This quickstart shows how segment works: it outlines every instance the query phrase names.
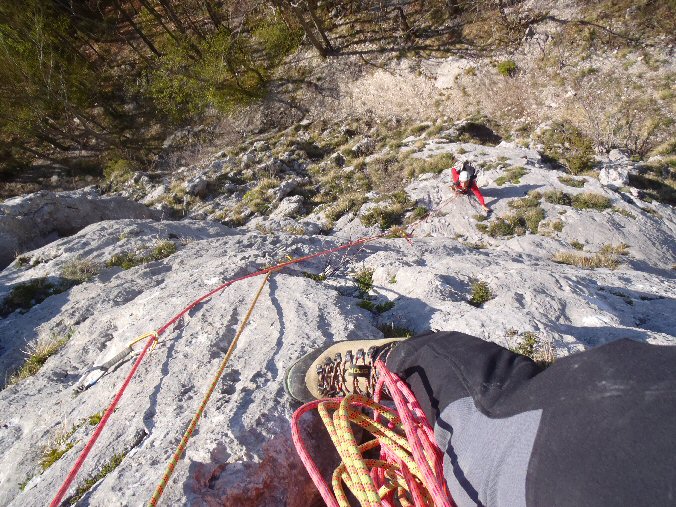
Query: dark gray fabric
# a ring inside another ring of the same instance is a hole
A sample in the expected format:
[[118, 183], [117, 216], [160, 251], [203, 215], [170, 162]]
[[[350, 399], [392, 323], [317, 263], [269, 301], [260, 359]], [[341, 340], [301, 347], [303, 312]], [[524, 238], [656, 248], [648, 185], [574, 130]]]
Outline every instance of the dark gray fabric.
[[[520, 479], [514, 473], [525, 474], [525, 506], [592, 507], [625, 505], [640, 506], [676, 506], [676, 347], [657, 346], [622, 340], [558, 360], [544, 371], [527, 358], [515, 354], [499, 346], [462, 333], [435, 333], [410, 339], [394, 348], [387, 359], [388, 366], [408, 382], [436, 430], [450, 469], [444, 469], [452, 492], [467, 505], [519, 505], [516, 491], [501, 486]], [[489, 461], [479, 473], [475, 467], [480, 458]], [[533, 437], [534, 414], [538, 415], [539, 423]], [[526, 424], [512, 425], [525, 415]]]

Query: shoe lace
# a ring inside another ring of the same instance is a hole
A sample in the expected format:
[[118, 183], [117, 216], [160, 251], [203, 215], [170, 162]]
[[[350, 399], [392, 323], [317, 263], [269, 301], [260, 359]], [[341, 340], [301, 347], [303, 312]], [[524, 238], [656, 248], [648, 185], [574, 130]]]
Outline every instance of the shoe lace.
[[377, 359], [384, 359], [386, 353], [392, 348], [392, 343], [379, 347], [371, 347], [366, 350], [360, 348], [355, 351], [347, 350], [344, 357], [339, 352], [332, 358], [327, 358], [323, 364], [317, 366], [318, 384], [319, 390], [323, 396], [328, 397], [346, 396], [348, 394], [359, 394], [364, 396], [371, 397], [377, 382], [376, 369], [374, 365]]

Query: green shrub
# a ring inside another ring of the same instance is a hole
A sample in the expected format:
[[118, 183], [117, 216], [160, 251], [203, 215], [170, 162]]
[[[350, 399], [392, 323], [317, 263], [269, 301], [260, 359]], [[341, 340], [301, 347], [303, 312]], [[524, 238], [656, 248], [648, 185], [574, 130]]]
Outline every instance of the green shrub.
[[132, 164], [130, 161], [123, 159], [115, 159], [106, 163], [103, 170], [103, 175], [107, 182], [119, 185], [128, 181], [133, 175]]
[[499, 177], [494, 181], [499, 187], [506, 183], [519, 184], [520, 182], [520, 178], [528, 173], [526, 169], [522, 167], [513, 167], [508, 169]]
[[562, 176], [558, 178], [559, 182], [565, 185], [572, 187], [580, 188], [584, 186], [587, 181], [583, 178], [576, 178], [568, 176]]
[[578, 241], [575, 240], [570, 243], [573, 248], [580, 251], [583, 250], [584, 246], [584, 244]]
[[486, 302], [494, 298], [494, 296], [491, 291], [487, 283], [482, 281], [474, 281], [472, 284], [472, 291], [469, 301], [468, 299], [469, 304], [476, 307], [480, 307]]
[[544, 154], [548, 157], [555, 160], [560, 161], [565, 165], [570, 173], [576, 175], [591, 169], [593, 165], [593, 159], [594, 153], [592, 141], [577, 128], [568, 123], [556, 123], [540, 134], [539, 141], [544, 145]]
[[362, 295], [366, 295], [372, 290], [373, 286], [373, 276], [374, 270], [370, 268], [363, 268], [353, 274], [353, 279], [355, 282], [357, 287]]
[[572, 197], [572, 206], [577, 209], [588, 209], [603, 210], [611, 207], [611, 199], [603, 195], [592, 193], [581, 193]]
[[275, 65], [281, 63], [285, 56], [290, 54], [298, 48], [303, 38], [303, 31], [299, 29], [291, 29], [283, 20], [276, 18], [272, 18], [259, 23], [258, 25], [252, 32], [253, 37], [260, 43], [269, 61]]
[[517, 67], [516, 63], [512, 60], [506, 60], [497, 63], [496, 67], [499, 73], [503, 76], [508, 77], [513, 77], [516, 73]]

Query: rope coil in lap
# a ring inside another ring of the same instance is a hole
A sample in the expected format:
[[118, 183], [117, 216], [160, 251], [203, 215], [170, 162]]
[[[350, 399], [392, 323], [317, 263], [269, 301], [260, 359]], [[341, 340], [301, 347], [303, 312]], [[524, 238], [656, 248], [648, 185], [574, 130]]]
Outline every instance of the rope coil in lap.
[[[344, 488], [343, 483], [364, 507], [408, 505], [442, 507], [455, 507], [443, 475], [443, 454], [436, 444], [433, 431], [414, 395], [406, 385], [379, 360], [375, 365], [379, 377], [373, 400], [360, 395], [349, 395], [345, 397], [313, 401], [304, 405], [295, 412], [292, 419], [292, 437], [298, 453], [327, 506], [332, 507], [349, 507], [350, 503]], [[342, 461], [333, 473], [331, 487], [325, 480], [307, 450], [300, 431], [300, 420], [303, 415], [317, 409]], [[359, 445], [352, 429], [353, 424], [361, 427], [373, 435], [373, 439]], [[396, 411], [380, 403], [384, 387], [392, 397]], [[366, 459], [363, 454], [377, 448], [381, 450], [379, 459]], [[372, 417], [362, 413], [365, 408], [374, 412]]]

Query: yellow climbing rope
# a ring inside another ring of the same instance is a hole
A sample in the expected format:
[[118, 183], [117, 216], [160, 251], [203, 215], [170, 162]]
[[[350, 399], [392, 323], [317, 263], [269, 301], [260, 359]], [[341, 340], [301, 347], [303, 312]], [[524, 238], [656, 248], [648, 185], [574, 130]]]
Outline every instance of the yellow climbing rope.
[[217, 372], [198, 409], [186, 430], [177, 448], [171, 458], [163, 476], [160, 482], [157, 486], [149, 502], [149, 506], [155, 507], [164, 491], [171, 477], [176, 466], [187, 446], [187, 444], [192, 435], [211, 396], [222, 376], [230, 358], [236, 347], [238, 340], [243, 332], [252, 314], [256, 304], [261, 294], [273, 271], [269, 271], [266, 275], [253, 300], [242, 322], [219, 367]]

